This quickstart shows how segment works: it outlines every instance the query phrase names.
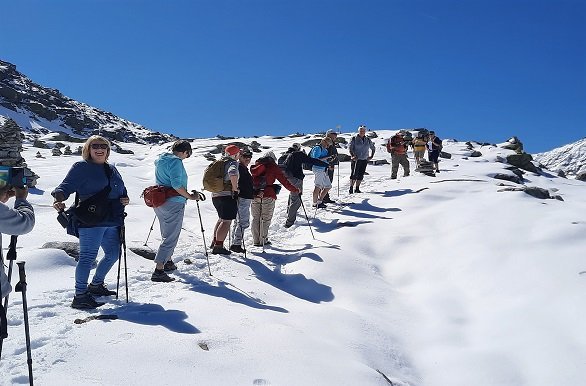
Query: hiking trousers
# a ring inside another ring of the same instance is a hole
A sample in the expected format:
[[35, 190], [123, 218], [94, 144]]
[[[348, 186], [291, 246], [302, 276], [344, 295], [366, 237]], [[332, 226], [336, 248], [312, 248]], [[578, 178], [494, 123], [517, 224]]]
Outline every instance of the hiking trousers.
[[268, 238], [268, 231], [274, 211], [276, 200], [268, 197], [260, 198], [256, 197], [252, 202], [251, 208], [252, 210], [252, 227], [253, 243], [257, 245], [260, 244], [264, 244]]
[[396, 178], [397, 176], [399, 165], [403, 166], [404, 172], [404, 176], [408, 176], [410, 173], [410, 166], [409, 161], [406, 154], [396, 154], [392, 153], [391, 156], [392, 163], [391, 170], [391, 178]]
[[244, 236], [243, 237], [243, 233], [250, 225], [250, 209], [253, 199], [243, 198], [238, 198], [238, 212], [237, 217], [234, 221], [232, 231], [232, 238], [231, 245], [242, 245]]
[[[301, 200], [301, 196], [299, 193], [295, 193], [291, 192], [289, 196], [289, 199], [287, 211], [287, 219], [285, 225], [290, 226], [295, 223], [298, 211], [302, 204]], [[288, 175], [289, 182], [297, 188], [302, 192], [303, 188], [303, 180]]]
[[178, 241], [181, 231], [184, 216], [184, 212], [186, 203], [180, 202], [166, 201], [163, 205], [153, 209], [154, 210], [159, 221], [161, 235], [162, 241], [159, 247], [154, 260], [157, 263], [165, 263], [171, 259]]

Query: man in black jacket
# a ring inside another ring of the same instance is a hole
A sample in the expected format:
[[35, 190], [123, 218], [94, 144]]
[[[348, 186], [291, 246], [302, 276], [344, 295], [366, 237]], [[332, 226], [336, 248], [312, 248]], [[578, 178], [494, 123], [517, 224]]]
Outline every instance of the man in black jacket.
[[244, 241], [244, 230], [250, 226], [250, 209], [253, 198], [253, 182], [252, 177], [248, 168], [252, 158], [252, 152], [248, 149], [244, 149], [240, 151], [239, 164], [239, 176], [238, 185], [239, 189], [238, 204], [238, 213], [233, 225], [232, 232], [232, 237], [230, 249], [231, 251], [239, 253], [244, 253], [244, 249], [242, 245]]
[[313, 158], [309, 157], [306, 153], [301, 150], [301, 144], [294, 143], [287, 151], [285, 156], [281, 158], [282, 162], [282, 167], [288, 179], [295, 187], [299, 189], [298, 193], [290, 192], [287, 214], [287, 219], [285, 225], [286, 228], [291, 227], [295, 222], [298, 210], [301, 205], [301, 197], [303, 186], [303, 180], [305, 176], [303, 172], [303, 163], [308, 163], [317, 166], [322, 166], [327, 167], [329, 163]]

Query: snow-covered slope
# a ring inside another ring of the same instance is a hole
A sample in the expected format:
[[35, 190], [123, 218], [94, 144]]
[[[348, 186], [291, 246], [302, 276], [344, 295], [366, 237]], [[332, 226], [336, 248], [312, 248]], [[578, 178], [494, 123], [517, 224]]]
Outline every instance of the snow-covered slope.
[[[193, 201], [187, 205], [183, 231], [174, 258], [179, 267], [174, 284], [151, 283], [152, 262], [127, 251], [130, 301], [110, 299], [99, 311], [87, 312], [71, 309], [75, 262], [60, 250], [39, 248], [47, 241], [75, 241], [57, 224], [49, 193], [61, 180], [76, 157], [51, 157], [49, 150], [40, 150], [46, 159], [33, 158], [38, 149], [25, 145], [24, 157], [41, 178], [29, 196], [37, 215], [37, 225], [31, 234], [19, 237], [18, 260], [26, 261], [30, 327], [35, 383], [47, 385], [388, 385], [381, 372], [396, 385], [509, 385], [520, 386], [581, 385], [586, 372], [585, 289], [586, 184], [548, 175], [524, 174], [524, 185], [543, 187], [561, 196], [564, 201], [537, 199], [520, 191], [502, 191], [502, 184], [520, 186], [492, 178], [496, 173], [511, 173], [498, 159], [512, 152], [495, 147], [472, 144], [483, 155], [475, 158], [465, 143], [446, 140], [443, 147], [453, 158], [441, 160], [442, 173], [432, 178], [413, 172], [409, 177], [390, 180], [389, 165], [369, 166], [361, 194], [348, 194], [350, 164], [343, 162], [331, 195], [342, 204], [314, 212], [309, 203], [314, 176], [306, 176], [304, 201], [315, 238], [311, 234], [302, 209], [294, 227], [283, 228], [288, 193], [284, 190], [278, 198], [266, 251], [252, 246], [249, 232], [246, 239], [247, 255], [209, 256], [212, 277], [208, 272], [197, 207]], [[143, 246], [154, 215], [138, 196], [154, 179], [153, 159], [167, 147], [127, 144], [134, 155], [111, 154], [127, 185], [131, 200], [127, 213], [127, 246]], [[9, 332], [0, 363], [0, 385], [27, 384], [27, 373], [21, 295], [12, 292], [9, 309]], [[185, 161], [191, 189], [199, 189], [206, 162], [202, 155], [225, 140], [194, 140], [194, 156]], [[199, 204], [207, 244], [217, 217], [210, 198]], [[254, 138], [277, 155], [298, 138]], [[94, 320], [77, 326], [73, 320], [99, 314], [116, 314], [120, 319], [111, 321]], [[376, 159], [389, 158], [382, 145], [392, 132], [378, 132]], [[147, 245], [156, 250], [160, 239], [156, 223]], [[115, 287], [117, 276], [115, 268], [106, 279], [110, 287]]]
[[586, 137], [578, 141], [552, 150], [544, 153], [535, 154], [534, 156], [535, 160], [548, 168], [548, 169], [556, 172], [562, 170], [567, 176], [575, 176], [586, 172]]

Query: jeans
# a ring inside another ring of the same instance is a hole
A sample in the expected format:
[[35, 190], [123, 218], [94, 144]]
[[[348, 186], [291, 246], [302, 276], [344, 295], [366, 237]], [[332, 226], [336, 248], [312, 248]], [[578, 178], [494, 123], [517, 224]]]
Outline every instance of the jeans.
[[[302, 204], [301, 198], [301, 194], [291, 192], [289, 196], [288, 206], [287, 211], [287, 219], [285, 225], [290, 226], [294, 224], [296, 220], [297, 213]], [[298, 179], [294, 177], [288, 176], [289, 181], [297, 188], [302, 192], [303, 186], [303, 179]]]
[[103, 283], [107, 274], [119, 257], [120, 253], [120, 227], [91, 227], [89, 228], [79, 228], [80, 252], [79, 258], [75, 272], [75, 294], [79, 295], [87, 292], [88, 279], [92, 265], [97, 256], [99, 247], [101, 247], [105, 255], [97, 265], [92, 284], [99, 284]]

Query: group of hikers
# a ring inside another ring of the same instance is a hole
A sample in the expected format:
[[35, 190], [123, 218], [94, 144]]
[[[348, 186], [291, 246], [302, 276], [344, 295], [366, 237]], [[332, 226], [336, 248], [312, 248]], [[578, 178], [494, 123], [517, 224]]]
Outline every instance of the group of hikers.
[[[301, 145], [295, 142], [278, 160], [273, 151], [266, 152], [251, 166], [253, 154], [250, 149], [228, 144], [219, 162], [221, 183], [219, 188], [212, 190], [212, 202], [219, 216], [214, 226], [211, 253], [221, 255], [244, 252], [244, 232], [251, 227], [253, 246], [271, 245], [268, 235], [277, 197], [283, 185], [289, 192], [285, 228], [289, 228], [295, 223], [302, 201], [304, 169], [314, 173], [314, 187], [311, 198], [313, 208], [318, 209], [334, 202], [329, 195], [336, 167], [339, 163], [336, 145], [337, 133], [329, 129], [307, 155]], [[125, 209], [129, 199], [123, 179], [115, 166], [108, 163], [111, 150], [111, 143], [103, 136], [93, 135], [84, 143], [82, 150], [82, 160], [74, 163], [63, 180], [51, 193], [54, 199], [53, 206], [61, 216], [65, 211], [65, 201], [75, 193], [74, 206], [76, 215], [66, 219], [68, 233], [79, 238], [79, 256], [75, 272], [75, 294], [70, 307], [81, 309], [93, 309], [105, 304], [96, 300], [97, 297], [115, 295], [104, 283], [107, 274], [121, 255]], [[161, 242], [154, 259], [155, 267], [150, 279], [155, 282], [171, 282], [176, 279], [168, 274], [177, 269], [172, 257], [181, 232], [186, 203], [189, 199], [199, 201], [206, 199], [203, 193], [188, 189], [188, 176], [182, 161], [191, 156], [193, 151], [189, 140], [177, 140], [168, 152], [161, 154], [155, 161], [155, 183], [168, 191], [163, 204], [153, 208], [160, 226]], [[0, 186], [0, 233], [19, 234], [29, 232], [34, 225], [34, 213], [27, 199], [27, 188], [3, 190]], [[375, 155], [375, 146], [371, 138], [366, 135], [367, 128], [361, 124], [348, 146], [351, 161], [350, 194], [359, 193], [368, 163]], [[409, 175], [409, 163], [406, 155], [408, 142], [398, 134], [387, 141], [387, 148], [392, 158], [391, 178], [396, 178], [399, 165], [403, 166], [405, 175]], [[412, 141], [416, 162], [420, 162], [426, 149], [429, 153], [429, 158], [439, 173], [437, 161], [442, 142], [430, 131], [429, 135], [419, 136]], [[91, 269], [101, 246], [104, 255], [97, 264], [93, 277], [89, 281]], [[10, 290], [2, 268], [2, 297]], [[14, 194], [17, 198], [13, 209], [3, 204]], [[209, 176], [204, 172], [204, 187]], [[78, 213], [83, 206], [87, 213]], [[231, 239], [226, 241], [231, 230]]]

